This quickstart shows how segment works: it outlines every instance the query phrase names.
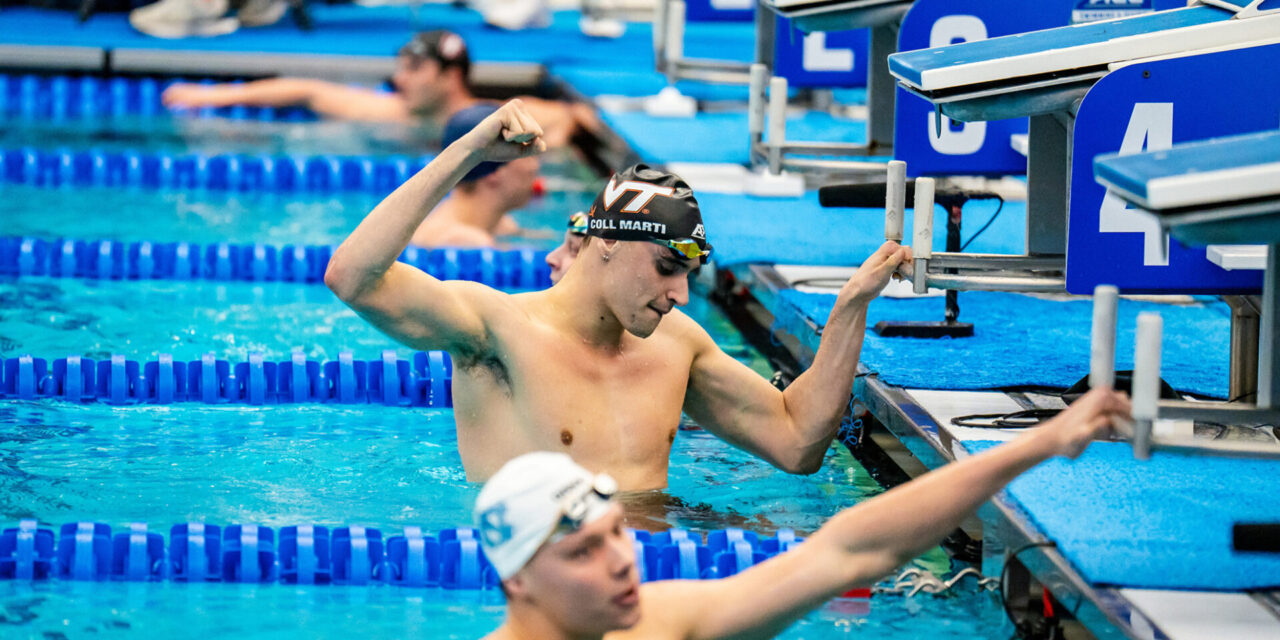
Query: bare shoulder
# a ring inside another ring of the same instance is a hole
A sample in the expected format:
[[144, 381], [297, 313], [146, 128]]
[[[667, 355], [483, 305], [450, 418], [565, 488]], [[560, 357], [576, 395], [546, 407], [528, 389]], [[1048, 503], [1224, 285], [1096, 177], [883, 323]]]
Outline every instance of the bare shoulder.
[[693, 629], [693, 622], [698, 614], [699, 607], [705, 607], [706, 584], [697, 581], [683, 580], [668, 580], [641, 584], [641, 606], [643, 610], [640, 622], [635, 626], [625, 631], [607, 634], [607, 640], [657, 639], [678, 640], [688, 638]]
[[517, 299], [521, 294], [510, 294], [478, 282], [458, 280], [444, 281], [456, 295], [485, 315], [496, 314], [500, 317], [504, 317], [521, 306]]
[[658, 334], [676, 341], [690, 349], [694, 354], [699, 353], [709, 348], [718, 348], [708, 333], [699, 323], [679, 309], [673, 309], [662, 321], [659, 328]]

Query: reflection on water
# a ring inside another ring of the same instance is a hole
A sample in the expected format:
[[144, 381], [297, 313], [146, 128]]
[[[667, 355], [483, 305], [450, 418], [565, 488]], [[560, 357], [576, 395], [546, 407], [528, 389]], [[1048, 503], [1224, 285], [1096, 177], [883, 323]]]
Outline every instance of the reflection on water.
[[[260, 243], [276, 245], [335, 245], [345, 239], [386, 194], [346, 192], [326, 194], [317, 193], [154, 190], [139, 188], [81, 187], [47, 188], [0, 182], [0, 220], [5, 220], [0, 235], [93, 240], [212, 243]], [[569, 214], [589, 207], [594, 192], [571, 190], [593, 180], [588, 170], [562, 155], [543, 164], [549, 190], [512, 214], [523, 227], [543, 231], [543, 238], [510, 240], [515, 245], [549, 249], [558, 244]]]
[[[276, 527], [308, 522], [331, 525], [356, 524], [394, 528], [413, 523], [433, 530], [467, 524], [477, 487], [464, 481], [451, 411], [378, 407], [288, 406], [258, 408], [191, 405], [119, 408], [51, 402], [8, 402], [0, 413], [0, 521], [34, 517], [52, 525], [88, 519], [118, 525], [136, 520], [162, 526], [194, 519], [226, 523], [247, 522]], [[845, 452], [833, 446], [823, 470], [814, 476], [791, 476], [733, 449], [703, 431], [682, 431], [674, 446], [668, 490], [630, 494], [624, 501], [634, 527], [650, 529], [687, 528], [701, 532], [735, 525], [767, 533], [781, 526], [810, 532], [834, 512], [878, 490]]]
[[130, 150], [145, 152], [196, 153], [211, 155], [234, 153], [316, 155], [406, 155], [415, 157], [438, 152], [439, 132], [430, 127], [413, 124], [321, 120], [302, 122], [269, 122], [220, 118], [158, 117], [119, 117], [68, 121], [38, 120], [11, 121], [15, 126], [0, 127], [0, 147], [9, 148], [19, 147], [93, 149], [115, 152]]

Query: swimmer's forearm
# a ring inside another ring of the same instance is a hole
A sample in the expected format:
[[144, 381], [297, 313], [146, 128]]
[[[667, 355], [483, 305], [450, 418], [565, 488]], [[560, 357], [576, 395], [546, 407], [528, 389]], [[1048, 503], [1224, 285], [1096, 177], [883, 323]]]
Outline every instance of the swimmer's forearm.
[[326, 272], [325, 281], [342, 299], [349, 301], [380, 280], [395, 262], [427, 215], [465, 174], [478, 163], [474, 153], [455, 143], [444, 150], [425, 167], [385, 198], [357, 227], [335, 251]]
[[800, 466], [813, 472], [818, 469], [832, 440], [835, 436], [847, 405], [856, 373], [865, 331], [867, 310], [865, 304], [838, 301], [829, 317], [819, 348], [809, 369], [796, 378], [784, 393], [786, 407], [803, 448], [803, 462]]
[[209, 88], [203, 95], [208, 106], [225, 106], [241, 104], [246, 105], [280, 107], [298, 105], [309, 106], [317, 92], [323, 89], [324, 83], [321, 81], [297, 78], [274, 78], [239, 84], [221, 84]]
[[831, 540], [849, 553], [871, 561], [854, 563], [853, 568], [860, 574], [854, 582], [869, 584], [935, 545], [1017, 476], [1056, 453], [1051, 424], [990, 450], [949, 464], [838, 514], [813, 537], [832, 536]]

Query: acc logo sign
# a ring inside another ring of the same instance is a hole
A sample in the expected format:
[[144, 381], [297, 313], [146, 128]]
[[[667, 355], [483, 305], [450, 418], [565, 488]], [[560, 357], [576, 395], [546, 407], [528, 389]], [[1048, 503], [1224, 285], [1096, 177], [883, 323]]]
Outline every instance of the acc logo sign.
[[606, 209], [612, 208], [614, 202], [623, 194], [627, 192], [636, 192], [636, 194], [626, 206], [621, 209], [622, 212], [637, 213], [657, 195], [671, 197], [674, 193], [674, 189], [670, 187], [663, 187], [644, 182], [634, 181], [625, 181], [617, 184], [615, 176], [603, 190], [603, 202]]

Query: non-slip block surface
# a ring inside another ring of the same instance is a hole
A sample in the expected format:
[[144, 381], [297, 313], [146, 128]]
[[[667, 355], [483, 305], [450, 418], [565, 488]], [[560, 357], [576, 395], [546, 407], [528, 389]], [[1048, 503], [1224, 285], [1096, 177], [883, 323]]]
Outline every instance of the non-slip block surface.
[[[1244, 590], [1280, 586], [1280, 554], [1238, 553], [1231, 549], [1232, 525], [1236, 522], [1280, 522], [1280, 496], [1267, 480], [1280, 474], [1280, 462], [1162, 453], [1157, 451], [1149, 461], [1136, 461], [1128, 444], [1097, 442], [1074, 461], [1058, 458], [1039, 465], [1015, 480], [1007, 490], [1040, 529], [1091, 584], [1156, 589]], [[999, 444], [991, 441], [966, 442], [965, 447], [976, 454]]]

